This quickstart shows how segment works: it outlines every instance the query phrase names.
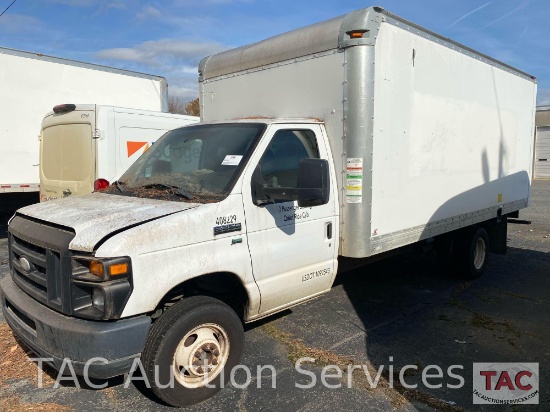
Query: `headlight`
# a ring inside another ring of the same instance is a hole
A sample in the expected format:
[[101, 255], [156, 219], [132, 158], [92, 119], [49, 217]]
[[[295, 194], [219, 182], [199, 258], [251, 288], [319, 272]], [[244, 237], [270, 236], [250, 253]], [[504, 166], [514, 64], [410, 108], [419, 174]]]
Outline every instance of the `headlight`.
[[131, 266], [130, 259], [126, 257], [114, 258], [107, 258], [107, 259], [75, 256], [73, 259], [73, 278], [91, 281], [108, 281], [128, 277], [131, 273]]
[[72, 279], [72, 306], [74, 315], [86, 318], [99, 319], [116, 319], [120, 317], [127, 301], [133, 289], [131, 261], [129, 257], [105, 258], [98, 258], [91, 256], [73, 256]]

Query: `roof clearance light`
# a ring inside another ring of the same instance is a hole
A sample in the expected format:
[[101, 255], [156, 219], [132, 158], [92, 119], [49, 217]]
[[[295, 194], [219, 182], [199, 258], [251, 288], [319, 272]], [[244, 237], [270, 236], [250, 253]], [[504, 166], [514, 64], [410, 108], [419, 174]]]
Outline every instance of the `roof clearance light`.
[[62, 113], [66, 113], [74, 111], [76, 109], [76, 105], [72, 104], [60, 104], [62, 105], [58, 105], [54, 106], [53, 111], [57, 114]]
[[99, 178], [101, 179], [97, 179], [94, 183], [94, 191], [100, 191], [105, 189], [109, 186], [109, 182], [105, 179]]
[[351, 39], [353, 39], [362, 38], [364, 34], [368, 32], [368, 30], [352, 30], [345, 33], [348, 34]]

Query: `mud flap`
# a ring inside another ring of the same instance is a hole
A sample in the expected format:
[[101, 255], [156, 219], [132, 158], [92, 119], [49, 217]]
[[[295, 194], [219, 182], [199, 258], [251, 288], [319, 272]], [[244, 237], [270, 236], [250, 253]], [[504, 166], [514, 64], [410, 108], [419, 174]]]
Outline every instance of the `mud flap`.
[[483, 225], [487, 232], [489, 237], [489, 252], [499, 254], [507, 254], [507, 216], [505, 215], [498, 219], [486, 222]]

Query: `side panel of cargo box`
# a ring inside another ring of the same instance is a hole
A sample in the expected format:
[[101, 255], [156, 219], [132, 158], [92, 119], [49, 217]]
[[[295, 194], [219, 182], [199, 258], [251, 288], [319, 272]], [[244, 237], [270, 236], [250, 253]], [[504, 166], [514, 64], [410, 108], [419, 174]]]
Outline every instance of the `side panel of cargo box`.
[[496, 217], [526, 207], [529, 201], [533, 142], [536, 82], [528, 76], [426, 33], [405, 25], [385, 22], [381, 25], [376, 44], [372, 159], [365, 159], [372, 181], [370, 250], [364, 252], [371, 255]]

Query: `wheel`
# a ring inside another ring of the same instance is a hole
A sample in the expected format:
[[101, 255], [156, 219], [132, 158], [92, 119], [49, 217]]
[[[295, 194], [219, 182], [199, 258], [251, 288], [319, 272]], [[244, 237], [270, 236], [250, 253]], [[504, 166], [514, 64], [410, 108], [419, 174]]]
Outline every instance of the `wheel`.
[[487, 265], [489, 253], [489, 238], [486, 230], [481, 227], [473, 227], [462, 234], [460, 245], [460, 250], [457, 251], [460, 257], [458, 261], [461, 277], [470, 280], [476, 279], [483, 275]]
[[142, 362], [148, 380], [155, 395], [168, 404], [180, 407], [192, 405], [211, 397], [222, 388], [221, 382], [229, 382], [230, 372], [238, 363], [242, 353], [244, 338], [242, 322], [231, 308], [219, 300], [203, 296], [195, 296], [184, 299], [171, 307], [153, 324], [142, 355]]

